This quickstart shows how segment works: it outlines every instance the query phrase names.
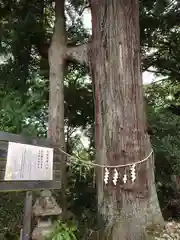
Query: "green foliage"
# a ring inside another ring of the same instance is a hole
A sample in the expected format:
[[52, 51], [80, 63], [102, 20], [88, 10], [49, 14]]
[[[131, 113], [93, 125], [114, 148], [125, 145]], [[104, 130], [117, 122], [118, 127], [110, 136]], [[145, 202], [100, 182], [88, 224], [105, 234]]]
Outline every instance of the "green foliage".
[[179, 25], [180, 19], [179, 15], [180, 5], [179, 1], [158, 0], [154, 1], [146, 0], [140, 0], [140, 23], [141, 43], [143, 59], [142, 65], [144, 70], [154, 67], [154, 71], [158, 73], [164, 73], [164, 75], [179, 78], [179, 71], [177, 66], [179, 65], [179, 47], [178, 42], [180, 32], [179, 31]]
[[58, 221], [53, 232], [47, 239], [48, 240], [77, 240], [75, 233], [77, 231], [76, 227], [72, 226], [69, 226], [65, 223], [61, 223], [63, 222]]
[[25, 197], [24, 193], [18, 193], [14, 192], [12, 193], [1, 193], [0, 196], [0, 238], [3, 240], [9, 239], [12, 240], [18, 240], [19, 238], [20, 230], [22, 227], [22, 218], [24, 201], [24, 197]]
[[155, 160], [156, 172], [155, 170], [158, 194], [161, 206], [165, 207], [169, 201], [171, 201], [177, 197], [178, 191], [172, 179], [173, 176], [179, 176], [180, 168], [180, 151], [179, 147], [180, 143], [180, 115], [174, 114], [171, 110], [171, 104], [179, 104], [179, 100], [175, 97], [177, 92], [179, 91], [179, 84], [174, 85], [170, 80], [162, 81], [147, 87], [146, 92], [146, 98], [148, 106], [148, 121], [151, 127], [152, 134], [151, 135], [151, 140], [155, 154]]

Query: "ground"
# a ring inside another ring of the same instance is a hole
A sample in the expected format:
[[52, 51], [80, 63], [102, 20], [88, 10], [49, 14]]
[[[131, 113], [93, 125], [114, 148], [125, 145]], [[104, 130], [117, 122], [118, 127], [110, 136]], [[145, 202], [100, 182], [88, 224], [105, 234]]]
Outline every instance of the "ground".
[[166, 222], [165, 228], [163, 230], [158, 228], [158, 227], [148, 229], [147, 231], [148, 233], [148, 240], [180, 240], [180, 222], [176, 222], [172, 221], [173, 222]]

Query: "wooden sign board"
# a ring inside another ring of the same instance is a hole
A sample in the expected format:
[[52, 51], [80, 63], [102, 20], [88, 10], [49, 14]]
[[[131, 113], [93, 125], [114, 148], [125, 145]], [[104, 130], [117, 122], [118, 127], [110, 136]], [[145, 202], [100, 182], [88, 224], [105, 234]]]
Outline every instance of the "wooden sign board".
[[7, 158], [4, 181], [31, 181], [35, 180], [40, 181], [49, 180], [53, 180], [53, 148], [50, 148], [30, 145], [28, 144], [24, 144], [12, 142], [9, 142]]
[[44, 138], [44, 139], [23, 136], [4, 132], [0, 132], [0, 191], [25, 191], [29, 190], [52, 189], [61, 189], [60, 161], [56, 161], [58, 155], [56, 149], [52, 146], [54, 146], [50, 141]]

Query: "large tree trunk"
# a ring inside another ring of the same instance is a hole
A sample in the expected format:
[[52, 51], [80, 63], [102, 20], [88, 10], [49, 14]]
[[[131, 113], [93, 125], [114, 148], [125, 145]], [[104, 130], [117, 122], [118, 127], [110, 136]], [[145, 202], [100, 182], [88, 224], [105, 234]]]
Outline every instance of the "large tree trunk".
[[[145, 130], [146, 123], [143, 94], [143, 88], [140, 67], [139, 13], [139, 7], [138, 0], [91, 0], [93, 41], [92, 46], [92, 71], [95, 87], [96, 134], [96, 140], [97, 162], [100, 164], [115, 165], [136, 162], [145, 158], [151, 150], [150, 142]], [[98, 174], [97, 186], [98, 190], [98, 203], [100, 219], [104, 233], [101, 239], [118, 240], [136, 240], [145, 239], [144, 231], [148, 224], [162, 223], [163, 221], [158, 202], [154, 181], [154, 175], [153, 160], [152, 157], [144, 163], [137, 165], [137, 178], [134, 184], [129, 182], [125, 184], [118, 182], [116, 187], [113, 186], [112, 179], [105, 187], [103, 180], [104, 169], [99, 169]], [[125, 168], [119, 168], [118, 171], [123, 175]]]
[[[59, 148], [65, 150], [65, 145], [64, 122], [64, 82], [65, 66], [66, 44], [65, 22], [64, 9], [64, 0], [56, 0], [55, 10], [56, 14], [56, 18], [55, 22], [54, 31], [50, 48], [49, 49], [49, 67], [50, 71], [49, 80], [49, 115], [48, 134], [48, 138]], [[63, 217], [65, 217], [66, 211], [66, 200], [65, 196], [66, 186], [66, 175], [65, 166], [66, 168], [65, 162], [66, 158], [64, 154], [59, 150], [59, 156], [57, 160], [60, 165], [59, 169], [61, 178], [61, 197], [62, 203]]]

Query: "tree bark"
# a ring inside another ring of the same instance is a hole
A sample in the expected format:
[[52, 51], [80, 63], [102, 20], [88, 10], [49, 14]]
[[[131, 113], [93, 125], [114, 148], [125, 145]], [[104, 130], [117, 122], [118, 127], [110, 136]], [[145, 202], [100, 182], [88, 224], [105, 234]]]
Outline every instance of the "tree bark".
[[[64, 122], [64, 77], [65, 71], [66, 41], [65, 25], [64, 6], [64, 0], [56, 0], [55, 13], [56, 11], [56, 17], [53, 36], [52, 37], [51, 45], [49, 49], [49, 67], [50, 71], [49, 80], [49, 112], [48, 133], [48, 137], [57, 147], [57, 151], [59, 147], [65, 151], [65, 145]], [[65, 172], [66, 165], [65, 161], [66, 159], [65, 155], [58, 151], [59, 155], [58, 159], [56, 159], [60, 164], [61, 187], [61, 195], [63, 215], [65, 218], [66, 210], [66, 200], [65, 196], [66, 186], [66, 170]]]
[[[96, 138], [97, 163], [101, 164], [114, 165], [136, 162], [145, 158], [151, 150], [150, 142], [145, 129], [146, 122], [145, 115], [142, 78], [141, 74], [139, 25], [139, 7], [138, 0], [91, 0], [92, 22], [92, 58], [91, 62], [92, 76], [94, 80], [95, 88]], [[98, 195], [98, 204], [100, 221], [102, 224], [103, 234], [99, 239], [120, 240], [138, 240], [145, 239], [145, 229], [148, 224], [162, 223], [163, 221], [158, 202], [154, 181], [154, 173], [153, 160], [152, 157], [144, 163], [137, 165], [137, 178], [134, 184], [129, 182], [121, 185], [119, 181], [116, 187], [114, 187], [111, 180], [107, 186], [104, 186], [103, 179], [104, 169], [98, 169], [97, 183]], [[127, 169], [117, 169], [122, 176]]]

